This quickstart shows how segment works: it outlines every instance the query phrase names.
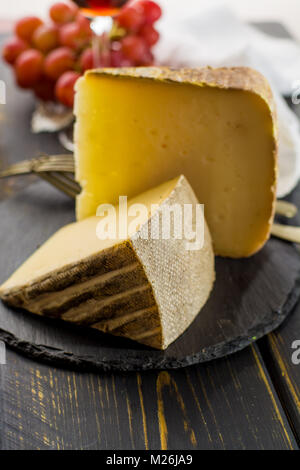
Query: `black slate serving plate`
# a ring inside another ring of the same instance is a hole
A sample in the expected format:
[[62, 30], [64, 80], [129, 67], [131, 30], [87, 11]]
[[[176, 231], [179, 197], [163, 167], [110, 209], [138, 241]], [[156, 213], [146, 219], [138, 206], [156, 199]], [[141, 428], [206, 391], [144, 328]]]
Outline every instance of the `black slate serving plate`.
[[[4, 340], [9, 346], [31, 357], [53, 364], [85, 370], [136, 370], [177, 368], [214, 359], [234, 352], [243, 348], [279, 326], [293, 308], [300, 294], [300, 257], [295, 245], [272, 238], [258, 254], [248, 259], [236, 260], [216, 258], [217, 280], [212, 294], [207, 304], [187, 331], [165, 351], [158, 351], [147, 348], [128, 340], [116, 338], [90, 329], [73, 326], [63, 322], [45, 319], [22, 311], [13, 310], [0, 303], [0, 339]], [[1, 283], [41, 244], [61, 226], [74, 220], [74, 203], [43, 182], [38, 182], [0, 204], [0, 279]]]

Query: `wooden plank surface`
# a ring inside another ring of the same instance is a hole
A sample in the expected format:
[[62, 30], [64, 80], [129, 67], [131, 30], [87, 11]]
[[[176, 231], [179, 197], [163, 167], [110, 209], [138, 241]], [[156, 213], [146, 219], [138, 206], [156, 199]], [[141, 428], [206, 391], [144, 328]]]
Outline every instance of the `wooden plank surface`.
[[27, 360], [8, 350], [7, 366], [2, 366], [3, 421], [4, 425], [2, 432], [3, 439], [2, 448], [7, 449], [155, 449], [294, 449], [298, 447], [255, 345], [233, 356], [201, 366], [195, 366], [177, 371], [112, 374], [85, 374], [52, 368]]
[[[272, 379], [276, 390], [279, 396], [292, 427], [298, 443], [300, 445], [300, 363], [293, 363], [292, 359], [293, 353], [297, 351], [291, 346], [297, 341], [298, 345], [297, 350], [300, 351], [300, 305], [298, 305], [291, 318], [277, 331], [271, 334], [263, 341], [264, 345], [262, 351], [263, 357]], [[299, 353], [297, 361], [300, 357]]]

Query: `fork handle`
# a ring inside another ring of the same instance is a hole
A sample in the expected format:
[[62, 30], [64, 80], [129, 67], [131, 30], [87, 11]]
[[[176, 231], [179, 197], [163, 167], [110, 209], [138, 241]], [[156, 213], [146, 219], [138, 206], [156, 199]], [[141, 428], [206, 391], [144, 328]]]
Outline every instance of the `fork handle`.
[[272, 227], [272, 235], [273, 235], [284, 240], [285, 240], [296, 243], [300, 243], [300, 227], [291, 226], [278, 224], [274, 223]]
[[0, 178], [4, 178], [12, 176], [23, 175], [34, 173], [47, 172], [54, 172], [52, 171], [74, 173], [75, 170], [74, 157], [72, 154], [65, 154], [61, 155], [57, 155], [53, 156], [44, 155], [40, 157], [30, 160], [26, 160], [12, 165], [6, 169], [0, 172]]

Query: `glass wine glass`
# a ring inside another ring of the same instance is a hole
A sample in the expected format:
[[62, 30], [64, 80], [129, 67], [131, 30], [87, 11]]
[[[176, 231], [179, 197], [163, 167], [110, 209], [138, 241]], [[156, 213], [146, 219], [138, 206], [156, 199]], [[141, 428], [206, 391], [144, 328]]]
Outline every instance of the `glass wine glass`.
[[94, 56], [94, 60], [96, 67], [104, 67], [109, 66], [109, 34], [113, 25], [113, 18], [128, 1], [129, 0], [75, 0], [84, 15], [91, 20], [91, 28], [94, 34], [93, 42]]
[[[93, 38], [92, 43], [95, 67], [108, 67], [110, 64], [110, 40], [109, 35], [112, 29], [115, 15], [117, 15], [120, 10], [129, 0], [73, 0], [80, 8], [82, 14], [83, 14], [90, 19], [90, 26], [93, 32]], [[64, 131], [59, 134], [59, 139], [62, 145], [69, 151], [74, 151], [73, 132], [73, 125], [68, 130]]]

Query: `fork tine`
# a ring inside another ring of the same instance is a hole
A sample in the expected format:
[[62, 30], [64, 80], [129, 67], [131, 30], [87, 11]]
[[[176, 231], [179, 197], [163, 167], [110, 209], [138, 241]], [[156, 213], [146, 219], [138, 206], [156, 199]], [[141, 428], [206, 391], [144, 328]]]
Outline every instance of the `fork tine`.
[[72, 188], [63, 182], [59, 180], [55, 174], [53, 174], [49, 172], [50, 173], [38, 173], [38, 176], [51, 184], [59, 190], [63, 192], [70, 197], [74, 199], [80, 191], [76, 191]]
[[36, 166], [38, 169], [40, 166], [47, 165], [65, 165], [75, 167], [75, 165], [74, 160], [70, 161], [71, 160], [60, 159], [62, 160], [52, 160], [39, 162]]
[[60, 164], [73, 166], [74, 168], [74, 160], [70, 161], [71, 160], [60, 159], [56, 159], [58, 160], [45, 160], [39, 161], [35, 164], [35, 168], [39, 168], [40, 166], [47, 165], [60, 165]]
[[72, 190], [77, 194], [79, 194], [81, 190], [81, 189], [78, 183], [70, 176], [66, 173], [58, 173], [54, 172], [53, 174], [52, 172], [52, 176], [56, 178], [63, 184], [64, 184]]
[[37, 169], [35, 169], [35, 173], [46, 172], [53, 172], [53, 171], [57, 172], [61, 172], [72, 173], [74, 174], [75, 170], [74, 166], [63, 164], [44, 164], [46, 165], [42, 165]]
[[46, 157], [44, 156], [36, 160], [34, 167], [34, 172], [45, 171], [67, 171], [74, 172], [75, 170], [74, 158], [72, 154], [68, 155], [62, 155], [50, 156]]
[[42, 155], [35, 160], [46, 161], [60, 161], [64, 160], [65, 161], [69, 161], [73, 162], [74, 161], [74, 157], [73, 154], [66, 154], [48, 155], [44, 154]]

